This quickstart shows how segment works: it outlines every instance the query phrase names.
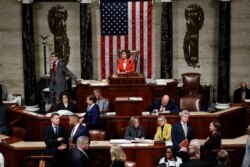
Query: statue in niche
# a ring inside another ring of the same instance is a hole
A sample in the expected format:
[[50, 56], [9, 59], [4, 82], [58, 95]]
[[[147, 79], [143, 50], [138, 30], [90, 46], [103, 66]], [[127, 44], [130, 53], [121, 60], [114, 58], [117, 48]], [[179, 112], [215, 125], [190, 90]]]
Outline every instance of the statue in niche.
[[187, 21], [186, 24], [186, 34], [185, 34], [183, 47], [185, 60], [189, 66], [192, 66], [193, 68], [198, 67], [199, 69], [200, 65], [198, 65], [199, 60], [199, 56], [198, 52], [199, 52], [198, 48], [199, 40], [199, 31], [202, 27], [204, 22], [204, 12], [202, 8], [199, 5], [195, 4], [191, 4], [193, 5], [189, 5], [185, 10], [185, 17]]
[[69, 60], [70, 51], [69, 40], [66, 31], [67, 31], [67, 27], [66, 22], [68, 14], [67, 15], [67, 10], [61, 5], [55, 5], [57, 6], [53, 6], [49, 11], [48, 16], [47, 20], [48, 19], [49, 28], [52, 34], [54, 34], [54, 51], [58, 53], [62, 57], [60, 57], [65, 64], [66, 65], [68, 64]]

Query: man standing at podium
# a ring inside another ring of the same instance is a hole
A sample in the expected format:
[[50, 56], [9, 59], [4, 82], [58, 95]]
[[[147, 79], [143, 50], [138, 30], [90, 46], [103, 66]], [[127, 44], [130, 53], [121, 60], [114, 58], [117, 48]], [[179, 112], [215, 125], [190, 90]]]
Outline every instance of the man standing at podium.
[[161, 98], [156, 99], [150, 107], [150, 112], [154, 112], [152, 111], [157, 110], [160, 114], [160, 112], [169, 111], [174, 114], [178, 114], [180, 110], [179, 109], [179, 108], [175, 103], [173, 100], [172, 101], [168, 95], [165, 95]]
[[77, 81], [77, 78], [66, 66], [59, 58], [59, 54], [55, 52], [51, 53], [50, 72], [50, 87], [49, 85], [50, 93], [50, 101], [53, 109], [58, 101], [59, 103], [61, 93], [64, 91], [68, 89], [66, 78], [66, 75], [70, 76], [73, 80]]

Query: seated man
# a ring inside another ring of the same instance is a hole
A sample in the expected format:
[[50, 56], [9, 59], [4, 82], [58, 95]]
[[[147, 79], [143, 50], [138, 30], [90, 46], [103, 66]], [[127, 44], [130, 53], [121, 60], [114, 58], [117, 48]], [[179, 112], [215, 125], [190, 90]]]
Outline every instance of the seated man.
[[246, 82], [242, 82], [241, 85], [241, 87], [235, 90], [234, 93], [233, 99], [233, 103], [239, 103], [245, 100], [246, 99], [250, 99], [250, 89], [247, 88], [247, 84]]
[[118, 58], [117, 70], [117, 74], [122, 74], [135, 72], [135, 65], [134, 60], [130, 59], [130, 52], [127, 50], [123, 50], [121, 53], [121, 55], [119, 59]]
[[180, 110], [179, 109], [179, 108], [175, 103], [174, 101], [170, 99], [168, 95], [164, 95], [160, 100], [160, 98], [156, 99], [150, 107], [149, 111], [152, 112], [154, 111], [152, 110], [158, 110], [158, 112], [168, 111], [169, 109], [170, 113], [178, 114]]

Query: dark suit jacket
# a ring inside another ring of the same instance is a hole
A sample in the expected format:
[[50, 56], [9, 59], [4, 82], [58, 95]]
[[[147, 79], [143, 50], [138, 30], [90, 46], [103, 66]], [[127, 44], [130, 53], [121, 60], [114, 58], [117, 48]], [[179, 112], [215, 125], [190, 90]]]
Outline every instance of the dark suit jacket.
[[209, 151], [213, 150], [214, 149], [220, 149], [221, 143], [221, 138], [219, 134], [217, 133], [214, 134], [209, 136], [209, 138], [204, 144], [205, 149]]
[[125, 162], [124, 161], [116, 160], [118, 161], [114, 161], [111, 165], [111, 167], [125, 167]]
[[180, 165], [180, 167], [208, 167], [209, 166], [207, 162], [204, 162], [197, 159], [189, 159], [191, 160]]
[[[172, 126], [171, 134], [171, 138], [173, 143], [173, 147], [174, 147], [176, 153], [179, 152], [180, 148], [179, 144], [185, 139], [185, 137], [184, 130], [183, 130], [181, 122], [180, 121], [176, 123]], [[187, 124], [187, 130], [188, 130], [187, 134], [187, 138], [189, 141], [193, 139], [194, 137], [194, 133], [193, 129], [191, 125]]]
[[[174, 101], [170, 99], [168, 104], [165, 106], [165, 110], [167, 111], [168, 109], [171, 113], [175, 114], [179, 113], [180, 109], [179, 108], [175, 103]], [[163, 99], [159, 98], [157, 99], [156, 99], [150, 107], [149, 109], [151, 113], [154, 109], [160, 110], [161, 104], [162, 106], [161, 101]]]
[[99, 128], [100, 120], [100, 113], [99, 106], [97, 104], [93, 104], [95, 105], [89, 110], [91, 111], [86, 111], [86, 114], [84, 116], [84, 120], [86, 124], [86, 127], [89, 129], [97, 129]]
[[[90, 137], [89, 132], [87, 128], [81, 124], [80, 124], [77, 129], [73, 137], [72, 142], [72, 143], [76, 144], [78, 137], [83, 136], [85, 136]], [[72, 132], [72, 129], [71, 130]]]
[[145, 138], [144, 130], [143, 126], [139, 125], [138, 128], [135, 128], [131, 126], [128, 126], [125, 131], [125, 139], [130, 140], [134, 140], [136, 138], [143, 138], [141, 137]]
[[[56, 99], [59, 99], [60, 97], [60, 93], [66, 90], [67, 90], [68, 87], [67, 86], [66, 75], [70, 76], [72, 79], [76, 81], [77, 79], [77, 78], [66, 66], [61, 60], [58, 60], [56, 73], [55, 75], [53, 69], [50, 69], [50, 77], [51, 75], [50, 84], [50, 91], [54, 91], [56, 96]], [[55, 77], [55, 82], [54, 80]]]
[[61, 110], [66, 110], [70, 111], [74, 113], [77, 112], [76, 107], [76, 106], [73, 102], [69, 101], [69, 103], [67, 107], [64, 107], [66, 106], [62, 103], [64, 102], [59, 102], [56, 106], [56, 111]]
[[91, 167], [89, 159], [77, 148], [73, 149], [72, 153], [71, 160], [72, 167]]
[[[242, 90], [243, 89], [239, 88], [234, 91], [233, 102], [236, 103], [240, 103], [242, 99]], [[250, 89], [247, 88], [246, 91], [245, 99], [250, 99]]]
[[[58, 136], [57, 136], [55, 135], [54, 130], [52, 126], [53, 125], [49, 125], [45, 130], [45, 137], [46, 151], [45, 149], [46, 155], [53, 155], [58, 151], [60, 151], [56, 148], [59, 146], [63, 143], [68, 145], [68, 137], [67, 137], [65, 128], [59, 125], [58, 130]], [[59, 137], [63, 137], [63, 141], [57, 141], [57, 138]]]

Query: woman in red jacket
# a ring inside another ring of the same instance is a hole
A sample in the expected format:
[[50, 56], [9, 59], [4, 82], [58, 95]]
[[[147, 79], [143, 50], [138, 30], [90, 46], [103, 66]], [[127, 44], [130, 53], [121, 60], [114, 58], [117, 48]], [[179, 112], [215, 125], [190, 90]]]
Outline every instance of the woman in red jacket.
[[127, 49], [127, 52], [126, 50], [122, 50], [120, 58], [118, 59], [117, 70], [117, 74], [119, 74], [130, 73], [135, 72], [135, 65], [134, 60], [130, 58], [130, 53]]

